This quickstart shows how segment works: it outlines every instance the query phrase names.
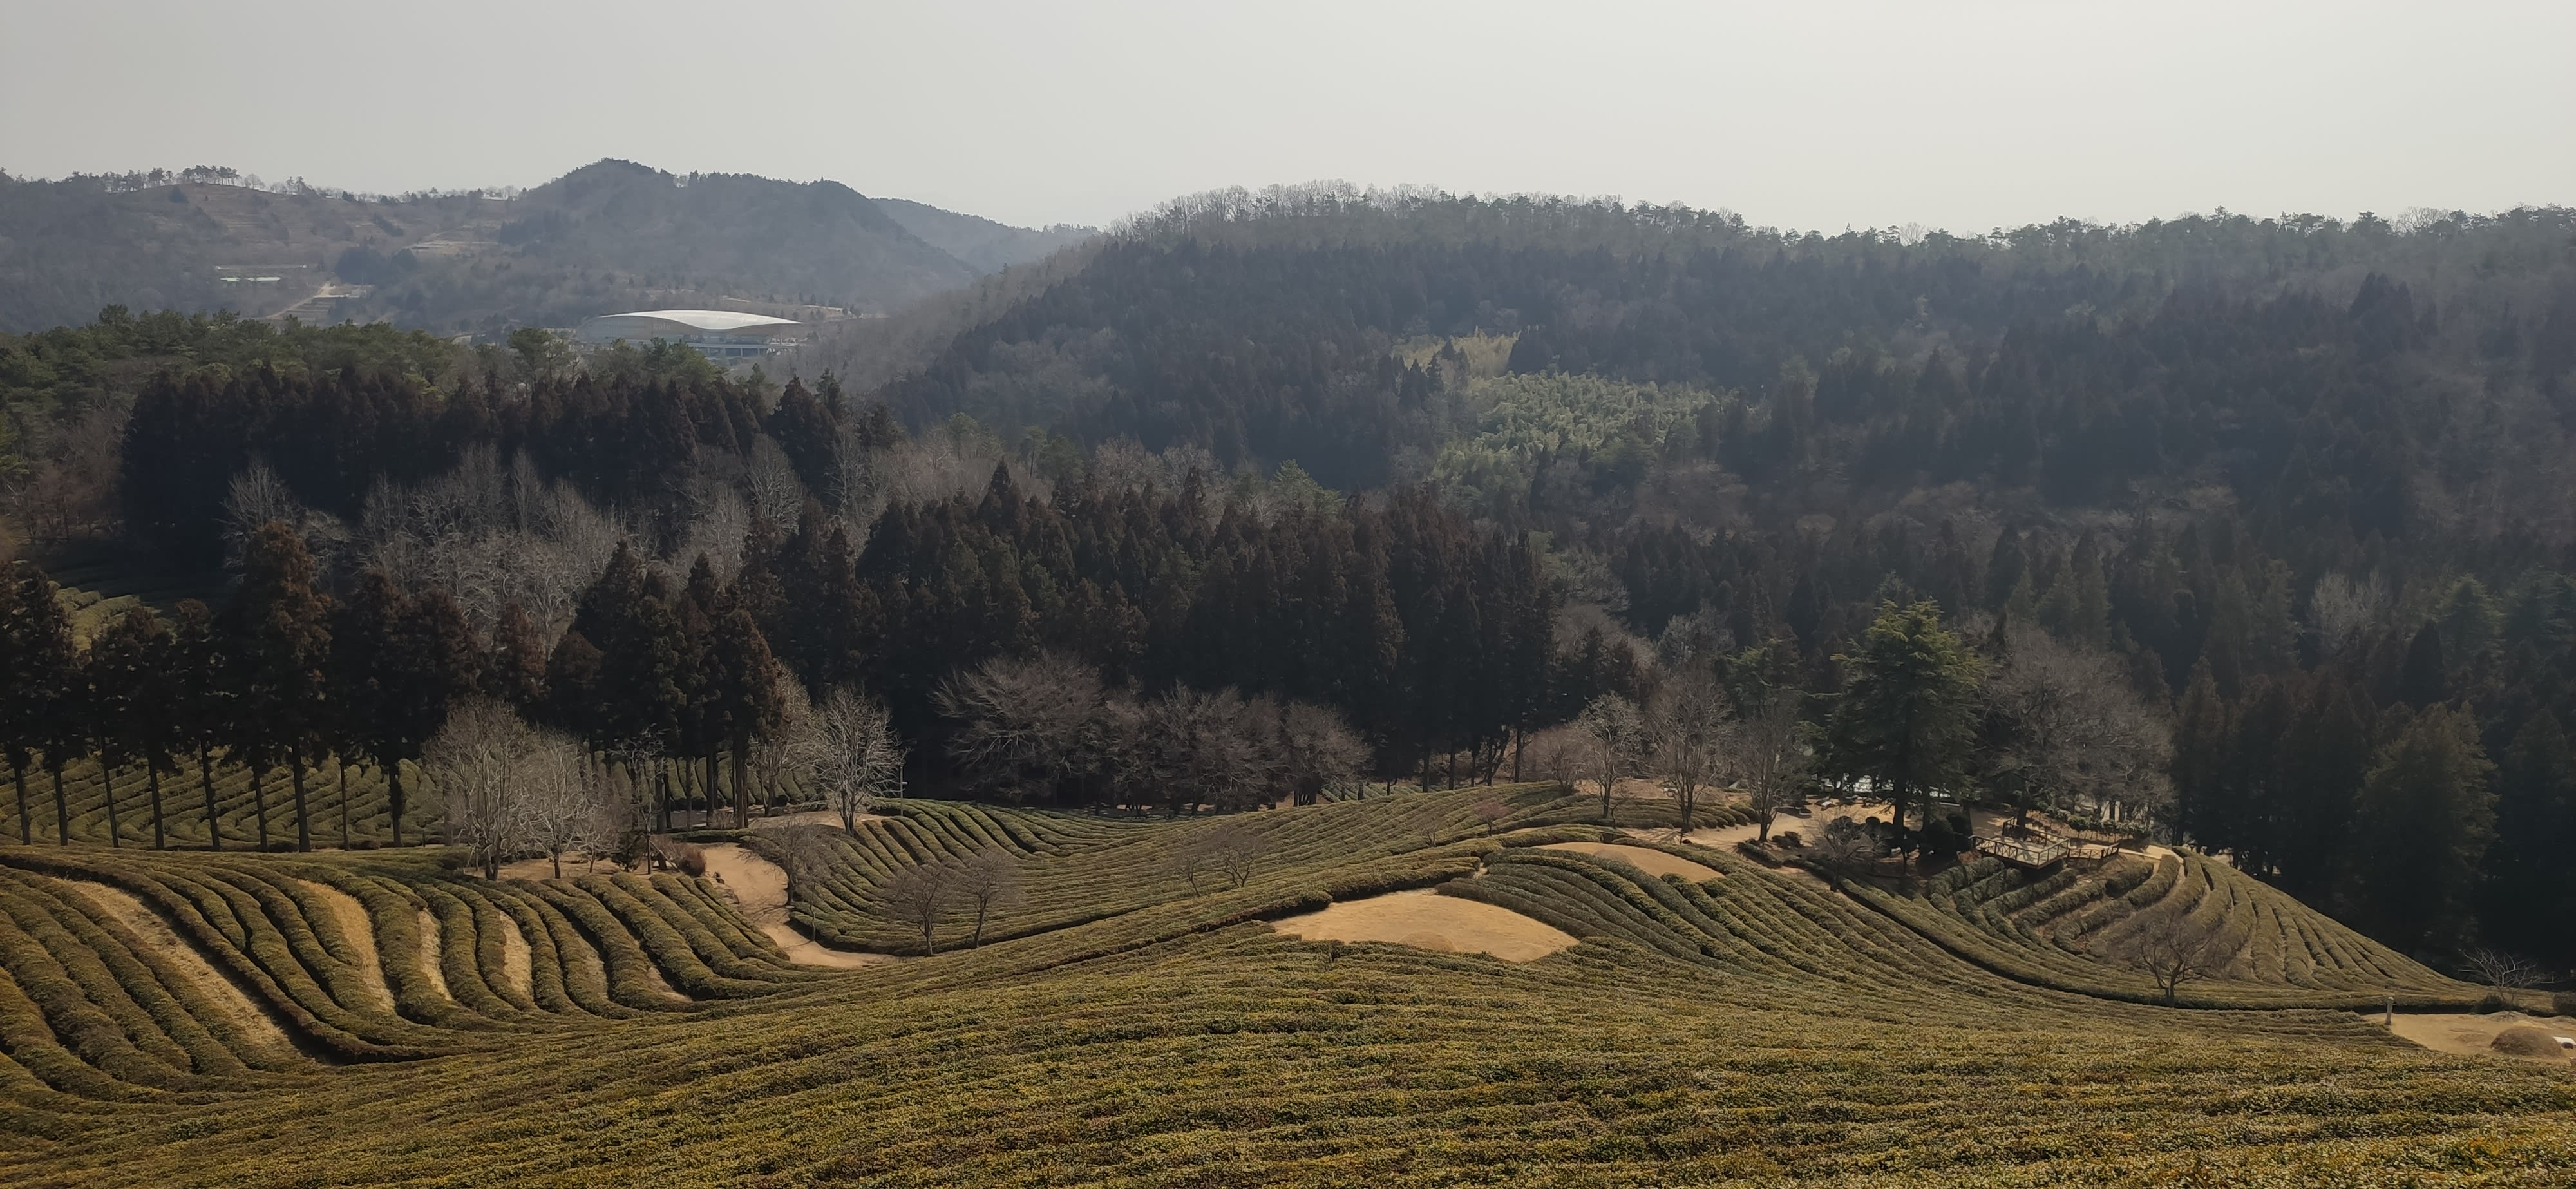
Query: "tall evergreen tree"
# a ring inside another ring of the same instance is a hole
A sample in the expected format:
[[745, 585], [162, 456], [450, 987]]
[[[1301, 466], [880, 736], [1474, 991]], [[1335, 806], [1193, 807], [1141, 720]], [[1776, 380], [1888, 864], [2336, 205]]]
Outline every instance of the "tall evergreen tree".
[[[58, 842], [67, 844], [69, 809], [63, 778], [64, 768], [88, 748], [89, 736], [81, 721], [80, 706], [86, 688], [67, 615], [49, 578], [33, 564], [20, 562], [0, 646], [8, 656], [9, 689], [0, 693], [7, 716], [5, 728], [14, 773], [22, 773], [29, 749], [40, 756], [53, 787]], [[18, 783], [22, 842], [33, 841], [22, 777]]]
[[1959, 790], [1977, 723], [1977, 695], [1982, 679], [1981, 661], [1941, 624], [1937, 607], [1926, 600], [1903, 606], [1886, 602], [1855, 653], [1834, 658], [1848, 673], [1824, 733], [1824, 767], [1830, 772], [1867, 779], [1890, 797], [1895, 826], [1902, 834], [1909, 803], [1917, 793], [1943, 789]]
[[305, 778], [308, 761], [318, 759], [329, 712], [329, 683], [324, 670], [330, 653], [329, 599], [316, 588], [316, 567], [301, 538], [287, 525], [273, 521], [255, 531], [245, 552], [243, 587], [234, 612], [239, 623], [240, 673], [243, 695], [240, 713], [275, 759], [282, 759], [289, 768], [299, 851], [311, 850], [310, 817]]
[[[161, 775], [174, 770], [171, 756], [181, 742], [179, 727], [185, 709], [180, 684], [176, 640], [166, 625], [146, 608], [135, 607], [94, 637], [87, 657], [96, 709], [105, 732], [102, 751], [141, 763], [144, 770], [155, 849], [166, 849], [167, 839]], [[115, 838], [112, 791], [110, 798], [111, 838]]]
[[2415, 716], [2377, 756], [2359, 795], [2358, 852], [2353, 874], [2357, 897], [2382, 939], [2416, 952], [2452, 945], [2471, 935], [2470, 913], [2481, 861], [2494, 835], [2496, 797], [2488, 783], [2492, 770], [2478, 740], [2473, 719], [2465, 712], [2437, 705]]
[[234, 688], [226, 668], [228, 657], [213, 614], [203, 602], [184, 599], [175, 609], [172, 649], [172, 670], [179, 708], [172, 721], [178, 744], [191, 750], [197, 761], [209, 850], [223, 850], [217, 794], [214, 778], [215, 750], [231, 737], [230, 712]]

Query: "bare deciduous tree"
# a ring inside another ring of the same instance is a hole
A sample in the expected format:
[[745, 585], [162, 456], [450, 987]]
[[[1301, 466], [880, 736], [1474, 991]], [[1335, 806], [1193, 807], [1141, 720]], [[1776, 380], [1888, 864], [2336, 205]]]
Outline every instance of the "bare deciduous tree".
[[1009, 853], [997, 848], [986, 848], [960, 864], [957, 879], [957, 888], [960, 899], [972, 907], [975, 919], [969, 948], [978, 948], [989, 915], [993, 910], [1015, 904], [1021, 896], [1021, 883], [1018, 863]]
[[936, 928], [952, 907], [957, 894], [958, 870], [954, 865], [944, 862], [906, 865], [878, 889], [878, 903], [890, 920], [920, 930], [927, 954], [936, 955]]
[[1778, 695], [1758, 706], [1739, 708], [1739, 717], [1729, 721], [1721, 745], [1721, 771], [1744, 790], [1758, 828], [1757, 839], [1767, 842], [1773, 822], [1794, 796], [1795, 784], [1806, 760], [1799, 739], [1800, 724], [1794, 699]]
[[2217, 933], [2201, 930], [2180, 914], [2168, 914], [2128, 938], [2127, 962], [2153, 979], [2166, 1005], [2175, 1005], [2180, 986], [2211, 977], [2224, 968], [2234, 955], [2225, 950]]
[[803, 737], [804, 765], [829, 808], [840, 816], [846, 830], [855, 837], [857, 817], [872, 810], [877, 800], [895, 792], [904, 761], [904, 750], [883, 705], [846, 687], [833, 690], [811, 716], [811, 732]]
[[1214, 874], [1224, 879], [1231, 888], [1239, 889], [1246, 885], [1269, 848], [1268, 838], [1236, 821], [1221, 821], [1193, 834], [1175, 848], [1172, 865], [1195, 889], [1198, 877], [1204, 874]]
[[980, 785], [1010, 799], [1023, 800], [1053, 792], [1062, 784], [1094, 775], [1104, 759], [1104, 696], [1097, 673], [1077, 659], [1050, 653], [1032, 662], [999, 657], [942, 683], [934, 698], [942, 713], [964, 724], [950, 743], [952, 754]]
[[2527, 989], [2549, 981], [2548, 972], [2532, 961], [2521, 956], [2485, 947], [2476, 947], [2463, 952], [2461, 959], [2464, 968], [2481, 982], [2500, 989]]
[[1672, 675], [1654, 692], [1645, 710], [1646, 747], [1655, 767], [1673, 783], [1682, 814], [1682, 829], [1687, 833], [1693, 826], [1698, 795], [1716, 776], [1722, 756], [1726, 707], [1724, 690], [1706, 666], [1693, 664]]
[[1359, 786], [1370, 757], [1369, 747], [1351, 728], [1336, 709], [1311, 703], [1293, 702], [1282, 711], [1278, 740], [1294, 804], [1314, 804], [1330, 793], [1336, 794]]
[[576, 749], [568, 740], [542, 740], [519, 764], [517, 777], [526, 844], [550, 858], [553, 878], [561, 878], [562, 856], [583, 846], [589, 840], [597, 815], [600, 782], [592, 778]]
[[2357, 647], [2365, 632], [2387, 618], [2393, 602], [2386, 580], [2376, 572], [2359, 581], [2339, 571], [2320, 578], [2310, 596], [2308, 623], [2327, 652], [2341, 652]]
[[497, 878], [499, 864], [528, 845], [529, 819], [523, 777], [534, 759], [556, 743], [540, 736], [503, 702], [479, 698], [459, 704], [439, 733], [424, 746], [422, 764], [432, 780], [449, 842], [466, 850], [469, 862], [489, 878]]
[[2066, 797], [2081, 797], [2097, 808], [2115, 802], [2130, 810], [2151, 810], [2169, 798], [2170, 728], [2129, 686], [2125, 664], [2105, 651], [2066, 645], [2033, 628], [2011, 631], [2008, 652], [1990, 678], [1986, 694], [2004, 722], [2005, 745], [1995, 759], [2000, 786], [2024, 790], [2016, 800], [2026, 812], [2038, 801], [2063, 807]]
[[1612, 821], [1612, 796], [1617, 781], [1633, 773], [1647, 746], [1648, 738], [1641, 713], [1631, 701], [1616, 694], [1604, 694], [1585, 707], [1574, 724], [1585, 742], [1584, 774], [1600, 782], [1603, 822]]

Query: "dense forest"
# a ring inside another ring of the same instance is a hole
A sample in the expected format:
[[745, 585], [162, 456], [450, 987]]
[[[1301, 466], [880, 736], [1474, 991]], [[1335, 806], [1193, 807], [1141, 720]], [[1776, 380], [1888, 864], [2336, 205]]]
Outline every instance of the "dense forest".
[[[2576, 493], [2563, 461], [2576, 420], [2576, 211], [2258, 220], [2225, 214], [2114, 228], [2064, 223], [1979, 236], [1791, 235], [1692, 210], [1313, 189], [1199, 197], [1139, 221], [1043, 284], [987, 292], [879, 385], [724, 373], [669, 347], [574, 358], [538, 335], [475, 351], [375, 327], [254, 333], [229, 320], [127, 315], [0, 343], [0, 381], [22, 413], [14, 521], [40, 545], [108, 537], [155, 563], [230, 574], [226, 598], [84, 629], [65, 617], [31, 564], [10, 587], [6, 742], [19, 777], [102, 749], [130, 764], [204, 745], [288, 772], [346, 753], [399, 774], [457, 694], [478, 690], [621, 757], [748, 793], [745, 769], [802, 697], [849, 689], [877, 701], [909, 749], [908, 779], [1003, 800], [1237, 806], [1372, 780], [1444, 785], [1539, 771], [1890, 790], [1922, 807], [1889, 842], [1933, 859], [1955, 835], [1943, 802], [1996, 801], [2206, 848], [2401, 947], [2445, 959], [2470, 941], [2566, 962], [2576, 894], [2576, 762], [2561, 709], [2576, 675]], [[124, 705], [148, 671], [200, 684], [148, 739], [93, 738], [94, 706]]]

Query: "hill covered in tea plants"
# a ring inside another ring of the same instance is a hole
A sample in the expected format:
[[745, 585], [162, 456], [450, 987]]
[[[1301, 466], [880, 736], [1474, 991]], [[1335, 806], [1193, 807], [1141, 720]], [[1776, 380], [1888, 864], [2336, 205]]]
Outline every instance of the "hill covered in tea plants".
[[[1175, 823], [895, 802], [857, 838], [811, 824], [753, 831], [752, 845], [802, 864], [808, 831], [837, 846], [796, 896], [800, 921], [870, 921], [869, 895], [902, 869], [999, 849], [1026, 885], [981, 946], [833, 971], [792, 965], [736, 912], [725, 885], [674, 872], [491, 882], [445, 870], [421, 850], [260, 857], [0, 846], [1, 1166], [13, 1184], [422, 1183], [1325, 1183], [1810, 1182], [1840, 1184], [2343, 1184], [2403, 1175], [2423, 1184], [2550, 1185], [2576, 1171], [2576, 1075], [2542, 1063], [2425, 1053], [2352, 1012], [2290, 1006], [2297, 980], [2248, 967], [2181, 1009], [2001, 972], [1942, 931], [1993, 873], [1970, 867], [1915, 894], [1833, 889], [1718, 851], [1585, 824], [1592, 801], [1535, 785], [1405, 794]], [[1282, 930], [1318, 907], [1421, 887], [1538, 917], [1581, 940], [1525, 964], [1388, 942], [1302, 942]], [[1191, 835], [1223, 827], [1260, 840], [1240, 887], [1121, 855], [1184, 853]], [[1715, 874], [1696, 881], [1550, 843], [1601, 839], [1665, 850]], [[2436, 1000], [2477, 994], [2380, 951], [2385, 978]], [[2188, 911], [2242, 931], [2264, 908], [2212, 910], [2207, 873]], [[2103, 872], [2122, 900], [2150, 885], [2115, 866]], [[2166, 859], [2167, 895], [2197, 867]]]

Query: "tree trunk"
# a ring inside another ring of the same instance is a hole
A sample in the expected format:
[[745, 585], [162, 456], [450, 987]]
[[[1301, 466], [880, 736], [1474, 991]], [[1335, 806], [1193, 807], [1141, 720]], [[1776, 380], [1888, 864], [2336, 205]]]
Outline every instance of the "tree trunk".
[[[719, 760], [717, 752], [711, 749], [705, 756], [703, 798], [707, 808], [707, 825], [712, 826], [712, 814], [721, 795]], [[739, 829], [742, 824], [738, 819], [734, 825]]]
[[112, 848], [121, 850], [121, 841], [113, 780], [115, 773], [104, 740], [100, 740], [99, 751], [102, 775], [102, 787]]
[[261, 765], [254, 762], [251, 766], [251, 788], [257, 825], [256, 833], [257, 847], [264, 852], [268, 845], [268, 821], [266, 815], [264, 789], [264, 771]]
[[981, 933], [984, 927], [988, 910], [988, 903], [979, 903], [975, 926], [969, 948], [980, 949], [980, 943]]
[[310, 827], [303, 766], [299, 757], [290, 763], [290, 783], [297, 825], [297, 852], [311, 852]]
[[32, 845], [32, 828], [23, 766], [12, 763], [13, 784], [15, 788], [22, 845]]
[[[748, 817], [750, 805], [750, 788], [748, 778], [748, 759], [749, 739], [739, 739], [731, 750], [731, 764], [734, 783], [734, 800], [736, 807], [737, 828], [748, 828]], [[764, 801], [763, 809], [765, 817], [766, 806]]]
[[205, 806], [205, 816], [209, 837], [209, 847], [211, 851], [222, 851], [219, 825], [217, 799], [212, 773], [211, 746], [200, 746], [198, 756], [200, 765], [201, 783]]
[[401, 783], [400, 760], [396, 759], [379, 761], [387, 783], [391, 824], [391, 844], [399, 848], [402, 844], [401, 827], [405, 809], [405, 792]]
[[166, 849], [163, 802], [161, 786], [158, 776], [158, 763], [147, 757], [147, 786], [153, 830], [153, 850]]
[[49, 769], [57, 814], [58, 845], [68, 845], [68, 814], [67, 801], [61, 768], [57, 765], [49, 765]]

